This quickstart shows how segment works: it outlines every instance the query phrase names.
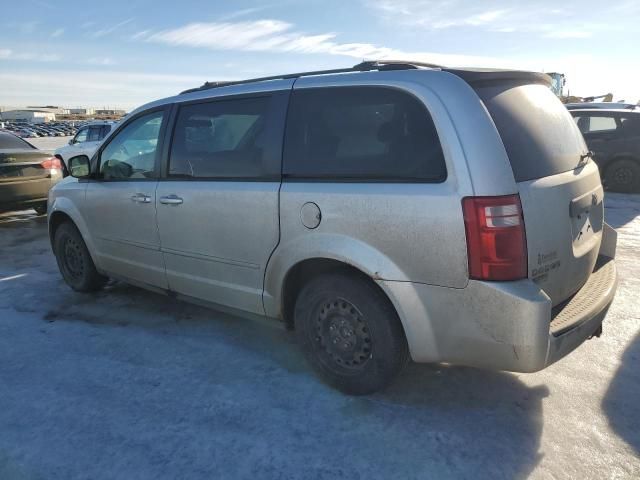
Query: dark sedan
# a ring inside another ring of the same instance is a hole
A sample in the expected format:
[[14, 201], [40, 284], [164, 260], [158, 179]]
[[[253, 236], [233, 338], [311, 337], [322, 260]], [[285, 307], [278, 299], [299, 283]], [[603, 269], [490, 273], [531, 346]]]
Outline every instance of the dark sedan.
[[0, 131], [0, 211], [16, 210], [26, 208], [34, 208], [38, 214], [45, 214], [47, 209], [47, 199], [49, 190], [52, 186], [63, 178], [61, 161], [50, 153], [36, 149], [33, 145], [13, 134], [5, 131]]
[[588, 147], [594, 154], [594, 159], [599, 167], [604, 185], [610, 190], [629, 193], [640, 192], [640, 111], [634, 110], [579, 109], [570, 111], [583, 135]]

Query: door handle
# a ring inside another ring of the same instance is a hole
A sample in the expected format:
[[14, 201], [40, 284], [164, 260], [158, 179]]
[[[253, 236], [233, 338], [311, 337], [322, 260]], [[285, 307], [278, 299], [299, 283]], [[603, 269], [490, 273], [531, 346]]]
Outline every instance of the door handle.
[[160, 201], [161, 204], [170, 205], [179, 205], [183, 203], [183, 199], [182, 198], [178, 196], [173, 194], [171, 195], [161, 197], [159, 201]]
[[151, 197], [147, 195], [141, 193], [137, 193], [131, 196], [131, 200], [138, 203], [151, 203]]

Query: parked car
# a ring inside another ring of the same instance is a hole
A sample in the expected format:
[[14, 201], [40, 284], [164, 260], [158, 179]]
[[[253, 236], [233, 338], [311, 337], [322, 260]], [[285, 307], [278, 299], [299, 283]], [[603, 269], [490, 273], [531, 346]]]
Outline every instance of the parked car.
[[47, 210], [47, 200], [49, 189], [62, 178], [62, 163], [49, 152], [38, 150], [32, 145], [12, 133], [0, 131], [0, 211], [5, 211], [26, 208], [34, 208], [38, 214], [45, 214]]
[[72, 157], [78, 155], [86, 155], [91, 157], [101, 143], [114, 127], [116, 123], [110, 122], [95, 122], [79, 128], [75, 136], [69, 141], [69, 145], [58, 148], [55, 152], [56, 157], [60, 158], [63, 162]]
[[50, 192], [49, 232], [62, 277], [77, 292], [101, 289], [109, 276], [177, 297], [251, 315], [280, 319], [293, 328], [308, 359], [325, 380], [345, 392], [363, 395], [383, 388], [398, 374], [409, 356], [416, 362], [442, 362], [522, 372], [537, 371], [562, 358], [590, 337], [600, 335], [603, 320], [616, 290], [615, 231], [604, 222], [603, 193], [597, 166], [588, 158], [586, 145], [569, 113], [549, 89], [547, 75], [524, 72], [430, 68], [417, 64], [365, 62], [352, 68], [224, 84], [211, 84], [142, 106], [126, 118], [92, 156], [69, 158], [70, 173], [79, 179], [61, 182]]
[[595, 109], [591, 110], [578, 110], [570, 111], [584, 137], [589, 149], [593, 152], [595, 161], [599, 166], [605, 187], [615, 191], [631, 193], [640, 192], [640, 110], [608, 110]]
[[620, 110], [618, 109], [629, 110], [640, 110], [640, 108], [638, 105], [634, 104], [619, 102], [584, 102], [582, 103], [570, 103], [565, 105], [567, 109], [571, 110], [586, 109], [604, 109], [609, 110], [613, 109]]

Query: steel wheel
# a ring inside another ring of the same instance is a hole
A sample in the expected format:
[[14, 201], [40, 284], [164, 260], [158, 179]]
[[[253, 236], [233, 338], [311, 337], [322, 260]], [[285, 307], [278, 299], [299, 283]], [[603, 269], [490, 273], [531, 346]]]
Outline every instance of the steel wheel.
[[370, 332], [361, 312], [350, 302], [341, 298], [337, 298], [321, 303], [315, 308], [316, 328], [316, 341], [320, 349], [324, 351], [325, 360], [329, 368], [361, 369], [371, 357], [372, 341]]
[[360, 395], [375, 392], [385, 387], [391, 382], [406, 363], [408, 358], [408, 346], [400, 321], [390, 301], [372, 280], [356, 272], [338, 271], [320, 275], [308, 281], [297, 296], [294, 312], [296, 335], [307, 359], [324, 380], [345, 393]]
[[106, 284], [108, 278], [98, 273], [81, 235], [74, 225], [69, 222], [65, 222], [57, 228], [54, 238], [54, 250], [59, 269], [66, 283], [73, 289], [77, 291], [84, 292], [94, 291], [99, 289]]
[[84, 259], [81, 245], [74, 239], [69, 237], [65, 237], [63, 245], [63, 264], [65, 272], [72, 280], [77, 281], [83, 278], [84, 272]]

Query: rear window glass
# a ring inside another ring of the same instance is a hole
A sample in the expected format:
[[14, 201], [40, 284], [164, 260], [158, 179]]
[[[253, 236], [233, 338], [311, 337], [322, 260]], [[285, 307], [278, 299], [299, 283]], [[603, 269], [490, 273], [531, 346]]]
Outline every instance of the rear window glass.
[[398, 90], [380, 87], [333, 87], [295, 90], [290, 104], [286, 130], [283, 169], [285, 174], [291, 177], [391, 181], [416, 181], [439, 182], [446, 178], [445, 162], [439, 139], [431, 117], [423, 104], [411, 95]]
[[102, 130], [102, 126], [93, 126], [95, 127], [90, 127], [88, 137], [88, 141], [98, 141], [102, 139], [103, 138], [101, 135]]
[[578, 164], [581, 156], [586, 150], [581, 134], [570, 114], [549, 88], [543, 85], [527, 85], [500, 82], [500, 84], [474, 85], [475, 89], [487, 108], [495, 123], [508, 155], [516, 181], [520, 182], [553, 175], [574, 169]]
[[18, 137], [10, 133], [0, 132], [0, 149], [32, 149], [35, 148], [25, 141]]

